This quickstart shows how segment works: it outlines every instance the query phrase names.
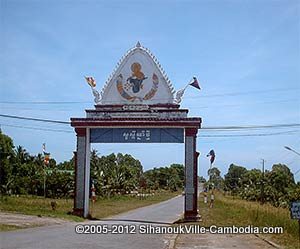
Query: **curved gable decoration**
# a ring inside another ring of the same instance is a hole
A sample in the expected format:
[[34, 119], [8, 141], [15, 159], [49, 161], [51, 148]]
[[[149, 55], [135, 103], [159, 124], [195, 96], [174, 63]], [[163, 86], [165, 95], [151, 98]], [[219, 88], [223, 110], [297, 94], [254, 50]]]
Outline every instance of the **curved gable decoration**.
[[119, 104], [172, 104], [174, 100], [174, 94], [175, 92], [170, 81], [154, 55], [146, 48], [142, 47], [138, 41], [136, 46], [128, 51], [121, 59], [116, 68], [105, 84], [101, 92], [101, 96], [102, 96], [100, 104], [118, 105]]

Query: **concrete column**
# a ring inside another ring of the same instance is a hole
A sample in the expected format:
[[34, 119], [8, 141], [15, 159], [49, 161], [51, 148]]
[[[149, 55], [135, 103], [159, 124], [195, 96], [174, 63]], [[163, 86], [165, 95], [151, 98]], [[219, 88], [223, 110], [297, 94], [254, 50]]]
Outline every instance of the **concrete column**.
[[77, 198], [76, 196], [77, 190], [77, 185], [76, 187], [77, 181], [77, 151], [72, 152], [74, 153], [74, 174], [75, 172], [74, 177], [74, 192], [73, 201], [74, 199], [73, 206], [73, 214], [78, 215], [79, 215], [76, 211], [76, 206], [77, 200], [76, 202]]
[[185, 206], [184, 217], [185, 221], [198, 221], [200, 218], [197, 207], [198, 196], [197, 191], [198, 193], [198, 185], [197, 174], [198, 162], [197, 164], [199, 154], [196, 150], [196, 137], [198, 130], [197, 128], [186, 128], [185, 131]]
[[73, 213], [80, 216], [87, 217], [88, 213], [89, 187], [89, 176], [90, 172], [89, 167], [89, 154], [87, 154], [87, 150], [90, 146], [89, 139], [89, 129], [85, 128], [74, 128], [77, 135], [77, 151], [75, 155], [75, 185], [74, 206]]
[[88, 127], [86, 130], [86, 136], [85, 157], [85, 162], [84, 187], [84, 211], [83, 215], [85, 218], [89, 216], [89, 202], [90, 184], [90, 130]]

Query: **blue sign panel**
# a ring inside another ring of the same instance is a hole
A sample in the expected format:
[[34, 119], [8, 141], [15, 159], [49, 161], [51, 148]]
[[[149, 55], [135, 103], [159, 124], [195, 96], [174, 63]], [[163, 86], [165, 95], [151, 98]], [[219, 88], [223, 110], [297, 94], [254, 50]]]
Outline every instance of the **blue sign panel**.
[[290, 207], [290, 211], [291, 217], [292, 219], [296, 219], [300, 220], [300, 201], [294, 201], [296, 202], [291, 202]]
[[183, 128], [92, 128], [90, 132], [90, 142], [93, 143], [184, 143], [184, 132]]

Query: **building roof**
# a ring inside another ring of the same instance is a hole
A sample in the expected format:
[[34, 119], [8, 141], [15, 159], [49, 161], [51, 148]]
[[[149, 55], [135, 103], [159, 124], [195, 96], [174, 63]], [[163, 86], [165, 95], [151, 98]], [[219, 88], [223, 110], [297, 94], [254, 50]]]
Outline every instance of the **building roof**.
[[155, 56], [150, 51], [150, 50], [144, 47], [138, 42], [135, 47], [131, 48], [120, 60], [106, 82], [101, 92], [101, 100], [99, 104], [106, 105], [133, 104], [172, 104], [174, 101], [174, 94], [175, 92], [170, 80]]

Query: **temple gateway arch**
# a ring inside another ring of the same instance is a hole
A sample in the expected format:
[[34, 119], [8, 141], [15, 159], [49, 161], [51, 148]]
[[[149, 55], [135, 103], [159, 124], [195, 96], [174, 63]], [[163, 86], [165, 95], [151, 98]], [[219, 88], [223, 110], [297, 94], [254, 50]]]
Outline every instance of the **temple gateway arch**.
[[176, 94], [172, 85], [156, 58], [148, 49], [143, 47], [139, 43], [123, 56], [113, 72], [106, 82], [101, 92], [96, 91], [96, 84], [93, 78], [87, 78], [95, 99], [95, 109], [86, 110], [86, 118], [71, 118], [71, 126], [75, 128], [77, 139], [77, 149], [75, 153], [75, 182], [74, 213], [87, 218], [89, 214], [90, 158], [91, 143], [185, 143], [185, 189], [184, 220], [189, 221], [197, 221], [199, 217], [197, 205], [198, 190], [197, 171], [199, 154], [196, 149], [197, 133], [201, 126], [201, 117], [188, 117], [188, 109], [181, 109], [179, 104], [184, 90], [180, 90]]

